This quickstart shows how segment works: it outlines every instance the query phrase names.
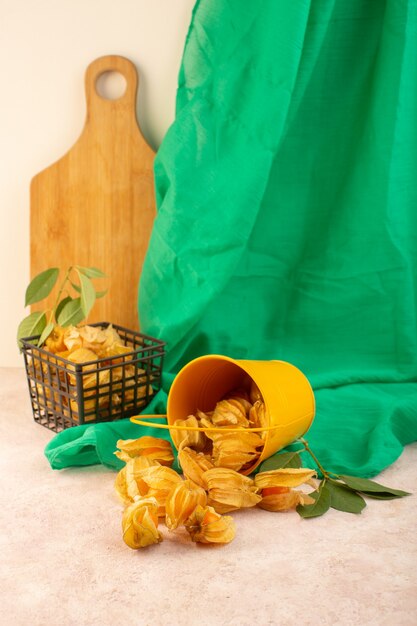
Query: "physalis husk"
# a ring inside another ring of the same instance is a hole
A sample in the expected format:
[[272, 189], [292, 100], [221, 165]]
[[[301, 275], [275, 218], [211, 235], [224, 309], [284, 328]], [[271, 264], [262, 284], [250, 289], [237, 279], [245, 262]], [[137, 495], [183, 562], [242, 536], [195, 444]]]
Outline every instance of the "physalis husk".
[[56, 325], [49, 336], [45, 342], [45, 346], [48, 351], [55, 354], [66, 350], [66, 346], [64, 341], [65, 329], [58, 325]]
[[189, 480], [185, 480], [175, 485], [169, 494], [166, 501], [166, 515], [165, 522], [168, 529], [173, 530], [184, 523], [190, 517], [197, 505], [206, 506], [207, 502], [207, 495], [204, 489]]
[[257, 473], [255, 477], [255, 483], [261, 494], [262, 498], [258, 505], [259, 507], [269, 511], [284, 511], [295, 508], [299, 504], [313, 504], [314, 500], [311, 496], [303, 492], [292, 489], [292, 487], [296, 487], [309, 482], [317, 474], [314, 470], [303, 468], [286, 468]]
[[163, 439], [148, 436], [144, 436], [137, 439], [122, 440], [118, 440], [116, 445], [119, 450], [113, 453], [119, 458], [124, 461], [128, 461], [132, 458], [141, 457], [145, 457], [156, 461], [162, 465], [171, 466], [174, 460], [174, 456], [170, 442]]
[[228, 516], [223, 516], [219, 514], [210, 506], [205, 507], [198, 505], [192, 514], [186, 522], [185, 526], [191, 537], [192, 541], [209, 544], [210, 543], [229, 543], [235, 537], [236, 531], [232, 517]]
[[258, 448], [263, 448], [264, 442], [258, 434], [242, 429], [242, 431], [228, 433], [226, 428], [225, 432], [220, 434], [216, 433], [213, 443], [213, 450], [212, 454], [213, 462], [216, 467], [222, 467], [231, 469], [238, 471], [246, 464], [255, 462], [259, 455]]
[[158, 504], [155, 498], [149, 498], [139, 498], [125, 509], [122, 519], [123, 539], [128, 546], [133, 549], [143, 548], [150, 545], [158, 543], [164, 539], [158, 529]]
[[203, 474], [209, 469], [213, 468], [214, 466], [209, 457], [200, 452], [199, 453], [187, 447], [185, 447], [178, 451], [178, 460], [185, 476], [198, 485], [204, 488], [205, 484], [203, 478]]
[[[172, 429], [172, 437], [177, 448], [190, 447], [197, 451], [203, 450], [206, 444], [207, 439], [203, 431], [181, 430], [176, 430]], [[197, 419], [193, 414], [182, 420], [176, 420], [174, 424], [176, 426], [182, 426], [195, 428], [199, 427], [199, 423]]]
[[236, 509], [252, 507], [261, 502], [261, 497], [258, 493], [254, 481], [250, 478], [230, 469], [220, 468], [214, 468], [205, 472], [203, 478], [207, 486], [209, 503], [218, 513], [225, 513]]
[[183, 481], [180, 475], [172, 469], [165, 466], [158, 465], [149, 467], [138, 472], [136, 479], [136, 483], [139, 493], [139, 495], [156, 498], [158, 505], [158, 516], [161, 517], [165, 516], [165, 504], [168, 496], [174, 485]]
[[237, 398], [223, 399], [217, 403], [211, 418], [211, 421], [214, 426], [238, 426], [247, 427], [249, 423], [246, 416], [246, 411], [244, 403]]
[[148, 489], [146, 484], [141, 483], [141, 472], [149, 467], [159, 465], [159, 463], [147, 457], [137, 457], [128, 461], [127, 461], [125, 466], [118, 472], [115, 483], [115, 489], [123, 501], [128, 502], [133, 502], [135, 497], [146, 495]]

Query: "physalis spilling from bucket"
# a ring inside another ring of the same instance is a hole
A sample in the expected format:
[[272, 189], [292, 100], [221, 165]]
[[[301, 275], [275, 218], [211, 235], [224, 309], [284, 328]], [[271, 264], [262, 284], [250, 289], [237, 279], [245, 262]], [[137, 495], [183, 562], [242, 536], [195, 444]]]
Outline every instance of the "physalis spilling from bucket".
[[[282, 511], [293, 509], [299, 504], [307, 504], [315, 502], [309, 495], [293, 488], [309, 482], [315, 475], [315, 470], [290, 468], [258, 473], [255, 479], [246, 475], [256, 466], [264, 445], [268, 426], [265, 417], [265, 405], [257, 387], [253, 381], [247, 389], [241, 388], [232, 391], [219, 400], [211, 411], [196, 410], [195, 414], [176, 420], [170, 432], [178, 451], [178, 460], [183, 473], [183, 478], [170, 467], [175, 457], [168, 441], [151, 437], [143, 437], [137, 440], [118, 440], [115, 454], [127, 464], [119, 473], [115, 484], [116, 490], [127, 507], [122, 519], [123, 537], [129, 547], [138, 548], [161, 542], [163, 536], [158, 529], [159, 520], [163, 520], [169, 531], [184, 528], [193, 542], [222, 544], [229, 543], [235, 536], [236, 531], [233, 519], [227, 513], [256, 506], [271, 511]], [[250, 429], [262, 429], [254, 432]]]
[[173, 425], [178, 426], [201, 428], [205, 430], [172, 430], [172, 437], [178, 450], [179, 461], [185, 474], [192, 476], [194, 481], [201, 485], [201, 476], [202, 472], [213, 467], [229, 469], [238, 472], [247, 473], [256, 463], [260, 456], [265, 442], [266, 431], [254, 432], [250, 429], [267, 428], [264, 402], [257, 386], [252, 382], [249, 390], [241, 388], [232, 391], [224, 396], [215, 406], [213, 410], [204, 412], [200, 410], [183, 420], [176, 420]]
[[[236, 531], [234, 521], [227, 513], [256, 506], [271, 511], [282, 511], [293, 509], [299, 504], [307, 504], [315, 502], [309, 495], [293, 488], [305, 484], [309, 484], [315, 474], [315, 470], [290, 468], [258, 473], [254, 480], [230, 468], [214, 466], [208, 455], [185, 446], [179, 452], [179, 460], [187, 458], [187, 462], [182, 465], [183, 477], [169, 466], [175, 459], [169, 441], [146, 436], [136, 440], [118, 440], [115, 455], [127, 464], [119, 471], [115, 484], [116, 491], [125, 505], [122, 521], [123, 539], [129, 547], [137, 549], [161, 542], [164, 537], [158, 528], [161, 520], [170, 532], [184, 528], [193, 542], [209, 544], [226, 544], [234, 539]], [[193, 445], [202, 445], [195, 437]]]

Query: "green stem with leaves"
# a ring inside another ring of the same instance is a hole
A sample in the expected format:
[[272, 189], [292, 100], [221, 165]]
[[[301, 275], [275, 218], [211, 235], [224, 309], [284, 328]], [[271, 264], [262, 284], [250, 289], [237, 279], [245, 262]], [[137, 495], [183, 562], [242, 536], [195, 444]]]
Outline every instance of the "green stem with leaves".
[[323, 477], [315, 491], [310, 494], [314, 500], [313, 504], [298, 505], [296, 510], [302, 518], [311, 518], [321, 516], [331, 508], [348, 513], [359, 514], [366, 505], [364, 497], [385, 500], [404, 497], [410, 494], [399, 489], [394, 489], [365, 478], [345, 475], [339, 475], [324, 468], [304, 438], [300, 438], [294, 442], [303, 445], [300, 449], [274, 454], [261, 465], [260, 472], [278, 471], [292, 468], [293, 472], [302, 471], [300, 454], [305, 451], [311, 456]]
[[308, 442], [304, 438], [300, 438], [299, 441], [301, 442], [304, 447], [304, 449], [312, 458], [325, 479], [330, 479], [331, 481], [331, 475], [338, 479], [338, 475], [331, 472], [326, 471], [317, 458], [309, 446]]
[[[98, 292], [90, 279], [104, 278], [105, 274], [96, 267], [83, 267], [76, 265], [68, 268], [65, 272], [64, 278], [59, 288], [53, 307], [32, 312], [19, 323], [17, 338], [19, 349], [23, 348], [20, 339], [39, 336], [36, 344], [41, 347], [54, 329], [54, 318], [60, 326], [65, 327], [78, 324], [87, 318], [97, 298], [101, 298], [106, 294], [106, 290]], [[50, 268], [33, 277], [27, 288], [25, 295], [25, 306], [33, 305], [48, 297], [57, 283], [60, 272], [59, 268]], [[67, 289], [68, 281], [77, 293], [76, 297], [71, 296]], [[71, 273], [75, 270], [78, 276], [79, 284], [70, 280]], [[65, 292], [67, 296], [62, 297]]]
[[64, 290], [66, 284], [69, 279], [70, 274], [73, 268], [71, 265], [67, 270], [63, 281], [58, 292], [55, 302], [51, 310], [48, 322], [50, 325], [53, 321], [54, 316], [62, 294]]

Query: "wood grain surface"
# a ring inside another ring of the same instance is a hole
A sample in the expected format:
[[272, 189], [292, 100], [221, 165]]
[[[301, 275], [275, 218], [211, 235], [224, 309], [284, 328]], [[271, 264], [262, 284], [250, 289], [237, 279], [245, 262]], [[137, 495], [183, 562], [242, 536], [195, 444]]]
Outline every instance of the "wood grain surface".
[[[85, 79], [87, 115], [83, 132], [73, 147], [58, 161], [35, 176], [32, 181], [30, 194], [31, 210], [30, 234], [31, 238], [31, 277], [50, 267], [66, 268], [71, 265], [94, 266], [104, 271], [109, 278], [95, 281], [98, 290], [108, 287], [109, 291], [103, 299], [98, 299], [87, 321], [109, 321], [134, 329], [138, 329], [137, 302], [138, 283], [155, 215], [153, 168], [154, 153], [142, 136], [137, 123], [136, 114], [137, 73], [135, 67], [128, 59], [118, 56], [107, 56], [94, 60], [87, 69]], [[119, 71], [126, 79], [126, 90], [120, 98], [113, 100], [103, 98], [96, 92], [96, 80], [106, 71]], [[65, 124], [65, 110], [61, 116]]]

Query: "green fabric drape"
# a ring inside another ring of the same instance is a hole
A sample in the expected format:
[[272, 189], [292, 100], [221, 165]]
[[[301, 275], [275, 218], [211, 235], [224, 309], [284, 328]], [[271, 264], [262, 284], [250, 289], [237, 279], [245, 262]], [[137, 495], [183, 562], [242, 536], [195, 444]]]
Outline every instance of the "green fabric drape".
[[[141, 328], [168, 341], [164, 390], [158, 397], [162, 407], [173, 375], [189, 360], [204, 353], [222, 353], [236, 358], [281, 359], [294, 363], [309, 377], [316, 394], [317, 416], [308, 436], [310, 444], [330, 470], [366, 476], [374, 475], [396, 459], [405, 444], [417, 439], [417, 182], [417, 2], [403, 0], [200, 0], [195, 6], [179, 77], [176, 119], [166, 136], [155, 161], [158, 212], [142, 276], [139, 297]], [[120, 423], [125, 436], [140, 437], [140, 428]]]

